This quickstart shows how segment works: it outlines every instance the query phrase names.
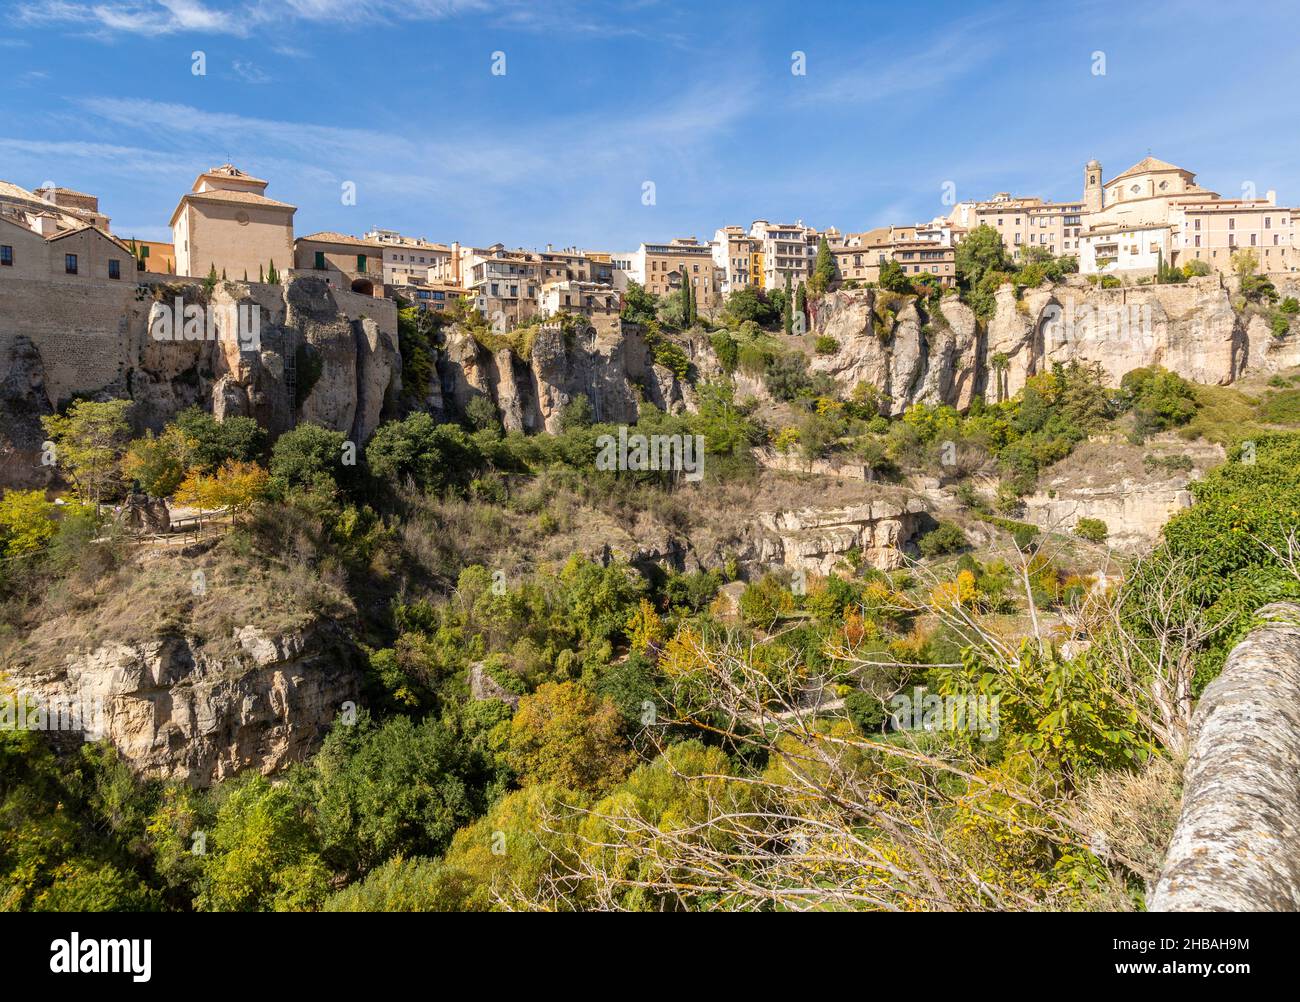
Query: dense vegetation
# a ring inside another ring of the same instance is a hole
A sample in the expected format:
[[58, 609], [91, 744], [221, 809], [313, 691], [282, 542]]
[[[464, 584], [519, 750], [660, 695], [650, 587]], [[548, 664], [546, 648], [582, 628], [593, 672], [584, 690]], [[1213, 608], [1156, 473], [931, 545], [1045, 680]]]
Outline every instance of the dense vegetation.
[[[1201, 690], [1264, 602], [1296, 596], [1300, 433], [1264, 427], [1294, 423], [1296, 389], [1285, 379], [1249, 411], [1251, 440], [1234, 442], [1227, 462], [1192, 486], [1198, 504], [1173, 518], [1154, 554], [1103, 576], [1093, 555], [1114, 527], [1085, 518], [1072, 538], [1050, 538], [1011, 519], [1043, 470], [1095, 434], [1140, 443], [1161, 432], [1202, 428], [1219, 402], [1160, 368], [1136, 370], [1110, 390], [1095, 367], [1059, 366], [966, 411], [916, 405], [894, 420], [874, 386], [841, 397], [781, 330], [806, 296], [742, 289], [712, 321], [682, 296], [668, 303], [631, 289], [626, 314], [663, 338], [684, 328], [708, 334], [722, 368], [761, 377], [783, 409], [776, 424], [696, 372], [699, 412], [675, 417], [643, 405], [638, 432], [704, 436], [711, 476], [739, 484], [755, 476], [751, 446], [855, 457], [887, 479], [930, 469], [959, 482], [969, 521], [938, 521], [919, 540], [920, 562], [886, 574], [853, 550], [831, 576], [743, 570], [733, 559], [686, 573], [579, 552], [507, 565], [497, 562], [512, 534], [572, 544], [590, 518], [686, 524], [703, 494], [668, 471], [598, 470], [597, 438], [618, 428], [596, 423], [584, 398], [568, 405], [558, 435], [507, 434], [486, 397], [446, 422], [420, 411], [382, 425], [363, 450], [324, 428], [306, 424], [270, 443], [254, 422], [187, 411], [156, 434], [132, 435], [128, 403], [78, 401], [45, 425], [67, 493], [61, 506], [34, 490], [0, 496], [0, 645], [13, 652], [50, 617], [93, 614], [112, 590], [140, 588], [138, 547], [98, 511], [133, 487], [222, 515], [202, 557], [266, 604], [344, 624], [364, 675], [362, 708], [339, 717], [315, 756], [271, 778], [248, 773], [206, 789], [139, 778], [102, 742], [70, 749], [34, 731], [0, 730], [0, 908], [226, 910], [1006, 908], [1139, 908], [1174, 816], [1191, 699], [1169, 706], [1151, 693]], [[435, 374], [439, 332], [403, 310], [407, 389], [422, 398]], [[214, 619], [195, 601], [188, 622], [166, 610], [159, 629], [201, 631], [216, 645], [240, 619]], [[975, 294], [1007, 266], [976, 240], [961, 267]], [[816, 287], [836, 281], [819, 254]], [[976, 473], [999, 485], [991, 498], [975, 487]], [[932, 289], [893, 290], [942, 304]]]

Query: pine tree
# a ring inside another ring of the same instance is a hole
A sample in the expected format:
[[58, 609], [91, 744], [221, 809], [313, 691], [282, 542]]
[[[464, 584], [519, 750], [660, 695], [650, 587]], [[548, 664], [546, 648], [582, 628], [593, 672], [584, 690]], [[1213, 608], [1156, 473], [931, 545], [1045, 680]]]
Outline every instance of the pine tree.
[[796, 299], [796, 308], [807, 320], [807, 296], [805, 283], [801, 282], [797, 288]]
[[263, 267], [259, 262], [259, 284], [265, 283], [265, 279]]
[[280, 277], [275, 267], [273, 258], [270, 263], [266, 278], [267, 284], [279, 284]]

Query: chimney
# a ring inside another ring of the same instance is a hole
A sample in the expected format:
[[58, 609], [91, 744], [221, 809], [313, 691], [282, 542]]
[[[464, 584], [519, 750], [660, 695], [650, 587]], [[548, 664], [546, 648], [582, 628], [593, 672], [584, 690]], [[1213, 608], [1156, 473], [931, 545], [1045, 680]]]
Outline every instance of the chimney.
[[1266, 200], [1269, 205], [1276, 205], [1276, 190], [1271, 189], [1266, 192]]

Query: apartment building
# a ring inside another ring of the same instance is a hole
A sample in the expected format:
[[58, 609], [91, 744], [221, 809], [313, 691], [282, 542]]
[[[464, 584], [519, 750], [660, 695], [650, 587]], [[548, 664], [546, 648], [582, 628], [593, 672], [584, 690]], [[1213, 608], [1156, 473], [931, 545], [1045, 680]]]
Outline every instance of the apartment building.
[[765, 220], [755, 220], [748, 233], [759, 244], [751, 260], [751, 271], [761, 277], [757, 287], [770, 289], [785, 288], [787, 277], [792, 289], [811, 276], [820, 236], [814, 228], [805, 226], [800, 221], [793, 224], [773, 224]]
[[441, 269], [451, 257], [452, 246], [431, 242], [422, 237], [410, 237], [393, 230], [373, 228], [364, 235], [364, 240], [382, 246], [382, 270], [383, 282], [388, 285], [400, 285], [429, 282], [431, 269]]
[[835, 259], [841, 282], [853, 281], [862, 284], [878, 281], [880, 267], [890, 259], [891, 227], [881, 227], [860, 233], [848, 233], [841, 243], [830, 244], [830, 251]]
[[726, 226], [716, 230], [711, 246], [715, 265], [722, 270], [720, 292], [725, 296], [737, 289], [750, 286], [759, 287], [761, 283], [761, 274], [754, 271], [754, 260], [761, 260], [761, 242], [750, 235], [742, 226]]
[[454, 302], [466, 295], [466, 290], [458, 286], [427, 282], [399, 283], [399, 287], [393, 290], [395, 294], [415, 305], [419, 310], [439, 313], [449, 310]]
[[500, 243], [487, 248], [461, 248], [461, 269], [467, 294], [473, 303], [492, 323], [512, 327], [524, 323], [539, 311], [538, 300], [541, 287], [542, 261], [537, 253], [521, 250], [508, 250]]
[[871, 283], [879, 280], [881, 267], [891, 261], [896, 261], [907, 275], [916, 276], [927, 272], [939, 278], [944, 286], [955, 283], [955, 259], [954, 234], [960, 230], [945, 221], [927, 224], [883, 227], [856, 234], [848, 234], [841, 243], [830, 245], [841, 282]]
[[725, 271], [714, 262], [712, 246], [690, 237], [673, 239], [666, 243], [642, 243], [636, 252], [613, 256], [631, 266], [623, 270], [626, 276], [641, 284], [651, 293], [658, 296], [667, 295], [681, 288], [685, 284], [691, 284], [699, 308], [712, 308], [720, 304]]
[[1004, 246], [1014, 260], [1021, 260], [1023, 247], [1035, 246], [1056, 256], [1078, 254], [1085, 207], [1084, 201], [1048, 202], [1036, 197], [1019, 197], [1000, 191], [991, 200], [959, 203], [947, 217], [947, 223], [966, 231], [985, 224], [1000, 234]]
[[622, 307], [622, 297], [610, 284], [573, 280], [564, 280], [544, 284], [538, 302], [540, 312], [553, 317], [562, 313], [584, 316], [602, 333], [610, 333], [618, 329], [619, 317]]
[[1224, 273], [1231, 272], [1233, 254], [1240, 250], [1252, 250], [1257, 257], [1260, 271], [1297, 271], [1298, 261], [1293, 237], [1295, 210], [1277, 206], [1275, 192], [1269, 191], [1262, 200], [1225, 200], [1175, 203], [1170, 210], [1170, 263], [1179, 266], [1193, 259], [1205, 261], [1213, 270]]

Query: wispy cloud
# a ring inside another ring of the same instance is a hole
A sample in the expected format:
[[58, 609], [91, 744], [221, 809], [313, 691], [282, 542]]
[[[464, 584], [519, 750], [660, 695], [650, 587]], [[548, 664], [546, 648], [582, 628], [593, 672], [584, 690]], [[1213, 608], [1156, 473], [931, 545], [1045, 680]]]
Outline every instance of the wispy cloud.
[[236, 59], [232, 62], [231, 67], [237, 77], [249, 84], [260, 85], [269, 83], [272, 77], [255, 64], [249, 61]]

